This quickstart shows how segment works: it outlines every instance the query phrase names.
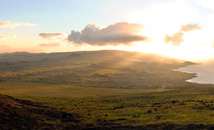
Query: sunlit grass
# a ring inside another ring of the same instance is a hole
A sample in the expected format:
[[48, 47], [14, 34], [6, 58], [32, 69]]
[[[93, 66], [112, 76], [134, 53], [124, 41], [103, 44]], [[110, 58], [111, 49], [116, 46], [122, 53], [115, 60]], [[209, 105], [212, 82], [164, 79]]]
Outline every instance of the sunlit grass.
[[157, 92], [168, 91], [171, 89], [126, 89], [106, 88], [95, 88], [83, 87], [79, 87], [71, 85], [57, 85], [47, 84], [37, 83], [17, 82], [1, 82], [0, 85], [0, 93], [3, 94], [14, 96], [33, 96], [52, 97], [80, 97], [99, 96], [117, 95], [126, 94], [135, 94], [153, 92]]
[[60, 97], [48, 97], [16, 96], [19, 98], [41, 103], [44, 105], [52, 106], [64, 111], [81, 115], [82, 122], [85, 126], [90, 125], [94, 126], [98, 126], [104, 123], [108, 123], [117, 125], [122, 126], [137, 126], [141, 125], [162, 124], [178, 124], [182, 125], [195, 124], [201, 124], [208, 125], [213, 124], [214, 120], [214, 99], [213, 95], [214, 93], [214, 89], [207, 89], [206, 88], [202, 89], [175, 90], [164, 92], [141, 93], [135, 94], [129, 93], [122, 95], [109, 96], [99, 97], [84, 97], [80, 98]]

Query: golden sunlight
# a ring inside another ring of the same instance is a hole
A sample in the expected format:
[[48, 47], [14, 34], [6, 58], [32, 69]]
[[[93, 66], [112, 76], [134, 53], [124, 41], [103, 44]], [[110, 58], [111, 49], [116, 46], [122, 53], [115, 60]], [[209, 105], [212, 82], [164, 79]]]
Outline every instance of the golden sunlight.
[[150, 53], [155, 53], [163, 55], [180, 59], [185, 60], [194, 60], [210, 58], [214, 56], [214, 53], [212, 48], [203, 47], [203, 48], [199, 46], [192, 46], [188, 48], [183, 46], [179, 47], [169, 45], [165, 45], [164, 44], [160, 45], [155, 45], [137, 46], [127, 49], [130, 51], [134, 51]]

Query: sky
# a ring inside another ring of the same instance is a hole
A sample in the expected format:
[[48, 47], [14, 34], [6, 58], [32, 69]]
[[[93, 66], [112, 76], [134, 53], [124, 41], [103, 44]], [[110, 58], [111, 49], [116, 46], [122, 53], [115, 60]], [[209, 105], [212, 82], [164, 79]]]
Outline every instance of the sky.
[[191, 59], [214, 58], [214, 1], [210, 0], [124, 0], [105, 0], [107, 1], [95, 0], [24, 0], [0, 0], [0, 53], [9, 52], [25, 51], [34, 53], [45, 52], [87, 51], [92, 50], [97, 50], [114, 49], [133, 51], [156, 53], [181, 59]]

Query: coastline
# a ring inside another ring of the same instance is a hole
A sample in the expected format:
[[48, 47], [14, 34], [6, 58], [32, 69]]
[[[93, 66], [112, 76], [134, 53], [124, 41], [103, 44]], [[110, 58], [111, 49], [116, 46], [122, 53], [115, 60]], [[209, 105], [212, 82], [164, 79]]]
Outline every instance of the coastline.
[[212, 69], [212, 68], [214, 64], [200, 63], [198, 64], [188, 65], [177, 69], [173, 69], [173, 71], [177, 71], [191, 74], [194, 74], [194, 77], [190, 79], [185, 80], [188, 82], [202, 84], [214, 84], [214, 79], [211, 78], [214, 77], [214, 69]]

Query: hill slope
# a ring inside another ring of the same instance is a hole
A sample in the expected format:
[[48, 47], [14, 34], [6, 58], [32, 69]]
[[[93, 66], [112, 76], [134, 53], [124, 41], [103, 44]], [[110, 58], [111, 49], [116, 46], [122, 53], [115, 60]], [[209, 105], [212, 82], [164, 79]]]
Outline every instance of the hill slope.
[[28, 101], [16, 99], [8, 96], [2, 95], [0, 95], [0, 128], [3, 129], [43, 129], [47, 128], [50, 129], [59, 129], [66, 128], [68, 125], [70, 129], [75, 128], [75, 125], [71, 125], [79, 122], [75, 117], [74, 115], [63, 112], [60, 112], [55, 109], [51, 107], [45, 107]]
[[[44, 107], [28, 101], [19, 100], [9, 97], [0, 97], [0, 101], [7, 102], [7, 105], [0, 106], [1, 110], [5, 111], [0, 119], [7, 122], [2, 125], [10, 126], [14, 126], [14, 128], [19, 128], [21, 122], [23, 128], [28, 128], [30, 127], [40, 129], [38, 128], [61, 129], [69, 129], [75, 127], [78, 129], [101, 129], [99, 130], [108, 129], [125, 129], [130, 130], [134, 129], [157, 130], [213, 130], [214, 126], [214, 110], [214, 89], [210, 88], [201, 88], [199, 89], [192, 89], [176, 90], [165, 92], [146, 93], [99, 97], [76, 98], [64, 97], [18, 97], [21, 99], [29, 100], [33, 102], [37, 102], [49, 107]], [[58, 112], [55, 110], [62, 110], [67, 113]], [[26, 124], [26, 119], [28, 119], [30, 124]], [[74, 124], [76, 123], [82, 127], [79, 127]], [[39, 124], [39, 126], [35, 126], [35, 124]], [[11, 118], [9, 120], [5, 117]], [[32, 121], [33, 118], [36, 121]]]
[[197, 87], [201, 87], [193, 84], [184, 81], [194, 77], [194, 74], [190, 74], [178, 72], [171, 70], [177, 68], [193, 63], [162, 56], [155, 54], [149, 54], [136, 52], [116, 51], [91, 51], [89, 52], [78, 52], [56, 53], [45, 54], [45, 53], [36, 54], [24, 53], [20, 53], [4, 54], [0, 55], [0, 81], [25, 82], [43, 83], [54, 84], [62, 84], [78, 86], [85, 87], [94, 87], [117, 88], [178, 88]]
[[136, 52], [121, 51], [111, 50], [104, 50], [102, 51], [88, 51], [72, 52], [50, 53], [32, 53], [22, 52], [10, 53], [0, 54], [0, 72], [5, 72], [3, 71], [10, 72], [32, 69], [33, 68], [50, 67], [59, 66], [76, 65], [89, 63], [104, 62], [125, 62], [130, 61], [128, 62], [135, 61], [149, 62], [164, 63], [169, 63], [167, 64], [176, 63], [180, 63], [184, 62], [184, 61], [171, 58], [155, 54], [144, 53]]

